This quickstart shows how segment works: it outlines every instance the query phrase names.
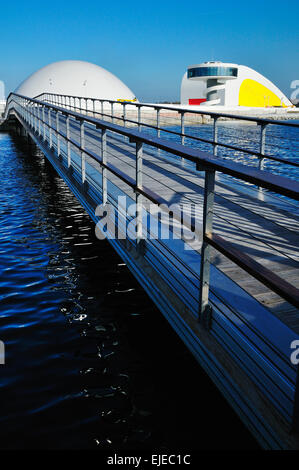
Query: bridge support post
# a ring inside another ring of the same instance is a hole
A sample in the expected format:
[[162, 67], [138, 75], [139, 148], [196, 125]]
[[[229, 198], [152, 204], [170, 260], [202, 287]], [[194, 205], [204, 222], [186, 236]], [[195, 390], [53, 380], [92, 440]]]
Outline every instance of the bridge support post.
[[209, 304], [209, 295], [210, 273], [210, 246], [205, 236], [212, 234], [214, 197], [215, 177], [215, 171], [211, 170], [205, 170], [205, 177], [204, 199], [203, 212], [203, 242], [201, 252], [200, 280], [199, 301], [199, 320], [205, 328], [209, 329], [211, 322], [211, 308]]
[[21, 126], [20, 129], [20, 133], [21, 137], [28, 137], [28, 133], [27, 132], [23, 126]]

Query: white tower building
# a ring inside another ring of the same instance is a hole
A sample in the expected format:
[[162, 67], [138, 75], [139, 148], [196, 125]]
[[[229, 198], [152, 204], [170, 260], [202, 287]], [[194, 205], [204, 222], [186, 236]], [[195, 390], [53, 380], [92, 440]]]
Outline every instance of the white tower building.
[[213, 61], [195, 65], [189, 66], [183, 78], [181, 88], [181, 104], [185, 105], [218, 106], [230, 108], [247, 107], [255, 108], [284, 107], [292, 106], [292, 104], [286, 96], [269, 80], [254, 70], [246, 66], [235, 64]]

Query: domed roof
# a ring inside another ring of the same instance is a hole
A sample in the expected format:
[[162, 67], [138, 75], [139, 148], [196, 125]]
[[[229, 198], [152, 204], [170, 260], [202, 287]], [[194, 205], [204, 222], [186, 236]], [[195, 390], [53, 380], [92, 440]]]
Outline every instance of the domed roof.
[[110, 72], [99, 66], [88, 62], [73, 60], [67, 60], [50, 64], [36, 71], [21, 83], [15, 92], [29, 97], [35, 97], [44, 92], [77, 96], [116, 100], [121, 99], [126, 99], [131, 100], [136, 97], [133, 93], [123, 82]]

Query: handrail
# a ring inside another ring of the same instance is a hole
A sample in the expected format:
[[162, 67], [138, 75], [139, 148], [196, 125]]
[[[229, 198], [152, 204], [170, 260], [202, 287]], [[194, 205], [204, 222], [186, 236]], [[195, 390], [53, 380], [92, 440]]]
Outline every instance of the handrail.
[[[68, 104], [65, 103], [66, 108], [76, 110], [74, 111], [92, 112], [94, 117], [96, 114], [100, 114], [102, 118], [105, 117], [113, 119], [118, 119], [123, 120], [124, 123], [129, 123], [152, 129], [157, 130], [159, 136], [160, 131], [181, 137], [182, 143], [187, 139], [191, 139], [197, 142], [203, 142], [214, 146], [214, 147], [220, 147], [245, 153], [254, 156], [259, 159], [259, 166], [262, 170], [264, 160], [266, 159], [285, 164], [299, 168], [299, 162], [294, 161], [265, 153], [262, 142], [263, 142], [263, 135], [261, 135], [260, 151], [256, 151], [219, 141], [215, 139], [215, 129], [214, 132], [214, 140], [207, 139], [190, 134], [185, 134], [185, 126], [181, 125], [181, 132], [176, 131], [164, 128], [166, 126], [158, 126], [137, 120], [130, 119], [124, 116], [120, 117], [116, 115], [108, 114], [103, 112], [103, 108], [101, 111], [95, 111], [95, 105], [93, 110], [84, 109], [74, 102], [73, 105], [69, 102]], [[91, 98], [68, 95], [63, 95], [47, 93], [42, 93], [37, 97], [49, 96], [65, 98], [71, 98], [74, 100], [85, 100], [87, 104], [88, 99], [95, 102], [123, 105], [129, 105], [139, 107], [149, 107], [152, 109], [157, 110], [156, 105], [149, 105], [141, 103], [123, 102], [95, 98]], [[186, 113], [202, 114], [202, 112], [200, 111], [187, 110]], [[283, 125], [289, 126], [289, 123], [299, 128], [299, 124], [295, 123], [283, 122]], [[261, 127], [261, 129], [266, 126], [268, 121], [265, 119], [265, 123], [257, 122]], [[58, 98], [55, 103], [53, 99], [53, 104], [60, 105]], [[216, 120], [223, 115], [221, 114], [217, 115], [215, 118]], [[182, 117], [182, 110], [176, 108]], [[269, 121], [269, 123], [278, 123], [281, 121]], [[47, 103], [52, 101], [46, 98]], [[170, 109], [165, 107], [161, 107], [161, 109]], [[256, 118], [249, 118], [254, 120], [256, 123]], [[217, 122], [215, 122], [213, 126], [217, 126]]]
[[179, 112], [190, 113], [194, 114], [205, 115], [215, 117], [223, 117], [232, 119], [249, 121], [253, 122], [257, 122], [261, 124], [271, 124], [294, 127], [299, 128], [299, 123], [288, 122], [280, 120], [273, 120], [264, 118], [245, 116], [219, 112], [211, 111], [191, 110], [187, 108], [171, 106], [164, 106], [161, 104], [152, 103], [154, 104], [137, 102], [123, 101], [122, 102], [115, 100], [103, 99], [91, 97], [78, 96], [70, 95], [65, 94], [65, 95], [50, 93], [46, 92], [36, 96], [35, 99], [46, 94], [52, 96], [58, 96], [62, 97], [75, 98], [87, 100], [93, 100], [100, 101], [121, 105], [125, 104], [140, 107], [156, 108], [160, 109], [171, 110]]
[[[215, 171], [219, 171], [242, 180], [299, 201], [299, 183], [288, 178], [279, 175], [275, 175], [250, 167], [223, 159], [219, 157], [215, 158], [208, 153], [200, 150], [188, 147], [157, 137], [152, 137], [135, 130], [130, 130], [121, 126], [68, 110], [64, 108], [51, 104], [47, 104], [48, 107], [63, 114], [72, 116], [76, 119], [84, 120], [98, 127], [107, 129], [113, 131], [130, 138], [136, 141], [140, 141], [146, 144], [174, 154], [199, 165], [203, 165], [208, 168]], [[45, 105], [45, 102], [14, 93], [13, 95], [28, 100], [28, 99], [37, 104]]]
[[[209, 273], [209, 261], [208, 250], [210, 246], [214, 247], [251, 275], [274, 291], [294, 306], [299, 307], [299, 290], [290, 284], [263, 267], [262, 265], [243, 253], [239, 252], [231, 243], [212, 233], [213, 200], [215, 179], [215, 172], [219, 171], [245, 181], [297, 200], [299, 200], [299, 183], [284, 177], [270, 174], [236, 163], [212, 156], [206, 152], [191, 148], [156, 137], [151, 137], [144, 133], [128, 129], [121, 126], [68, 110], [64, 108], [18, 94], [14, 93], [9, 95], [7, 107], [5, 112], [6, 118], [10, 110], [11, 102], [25, 110], [36, 120], [38, 110], [39, 132], [40, 137], [40, 125], [46, 126], [57, 135], [57, 151], [59, 155], [58, 141], [61, 137], [81, 151], [81, 159], [83, 153], [98, 161], [102, 168], [111, 172], [133, 189], [136, 194], [136, 200], [141, 194], [156, 204], [161, 204], [161, 198], [144, 186], [121, 172], [114, 166], [104, 161], [91, 151], [82, 146], [82, 129], [81, 125], [87, 122], [102, 130], [102, 139], [107, 130], [128, 137], [130, 141], [136, 143], [136, 165], [138, 165], [138, 159], [142, 158], [142, 145], [146, 144], [173, 154], [196, 163], [199, 170], [205, 172], [204, 210], [204, 224], [203, 243], [201, 255], [200, 313], [200, 318], [204, 318], [209, 310], [208, 299]], [[80, 144], [75, 141], [66, 133], [62, 133], [57, 124], [60, 115], [71, 117], [80, 122]], [[39, 116], [39, 108], [46, 108], [51, 111], [48, 115], [48, 123]], [[52, 111], [56, 112], [56, 128], [52, 126], [50, 117]], [[33, 106], [22, 106], [16, 99], [20, 99], [27, 103], [33, 104]], [[29, 123], [33, 132], [37, 132], [37, 127], [29, 119]], [[84, 126], [83, 128], [83, 143], [84, 141]]]

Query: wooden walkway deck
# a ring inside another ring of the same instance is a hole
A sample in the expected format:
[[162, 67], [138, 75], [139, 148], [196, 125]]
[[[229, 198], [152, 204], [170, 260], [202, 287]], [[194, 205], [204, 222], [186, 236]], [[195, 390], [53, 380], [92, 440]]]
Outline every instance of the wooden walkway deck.
[[[290, 360], [292, 342], [299, 339], [298, 313], [295, 308], [219, 253], [212, 249], [212, 260], [209, 301], [212, 308], [212, 322], [209, 330], [198, 319], [199, 306], [201, 250], [200, 243], [187, 251], [184, 239], [170, 240], [159, 238], [146, 240], [144, 251], [133, 241], [128, 239], [110, 239], [111, 244], [211, 378], [262, 445], [272, 449], [299, 449], [298, 366]], [[298, 231], [299, 207], [286, 197], [279, 197], [223, 174], [217, 171], [214, 211], [214, 232], [291, 284], [298, 287]], [[102, 201], [101, 135], [101, 131], [82, 116], [70, 113], [71, 167], [67, 166], [66, 117], [60, 113], [60, 158], [58, 155], [54, 112], [48, 121], [49, 105], [42, 105], [46, 127], [43, 122], [37, 124], [35, 108], [12, 108], [12, 119], [17, 119], [22, 131], [28, 133], [70, 188], [94, 221], [99, 222], [94, 210]], [[189, 205], [192, 217], [202, 221], [204, 172], [198, 171], [190, 164], [181, 164], [181, 160], [147, 144], [148, 140], [143, 137], [143, 186], [152, 191], [169, 204]], [[114, 131], [107, 130], [107, 162], [135, 182], [136, 174], [136, 145], [122, 134], [123, 129], [114, 127]], [[131, 187], [108, 170], [108, 202], [115, 206], [118, 196], [123, 196], [127, 203], [134, 203], [136, 195]], [[81, 123], [84, 122], [86, 179], [82, 184], [80, 134]], [[143, 223], [150, 202], [143, 197]], [[123, 223], [120, 216], [115, 223], [119, 226]], [[49, 123], [53, 129], [50, 139]], [[97, 158], [86, 155], [87, 150]], [[157, 147], [164, 147], [160, 140]], [[107, 125], [94, 121], [102, 127]], [[133, 132], [128, 133], [134, 141]]]
[[[299, 231], [299, 208], [292, 202], [286, 202], [276, 197], [247, 185], [236, 185], [232, 178], [220, 177], [216, 183], [214, 231], [222, 236], [244, 252], [295, 286], [299, 287], [298, 251]], [[144, 185], [164, 198], [170, 204], [193, 204], [202, 209], [204, 178], [201, 173], [191, 168], [183, 167], [179, 161], [168, 161], [154, 148], [143, 151], [143, 177]], [[299, 312], [295, 308], [219, 253], [213, 249], [212, 263], [219, 269], [266, 307], [283, 322], [299, 334]], [[135, 172], [135, 146], [124, 139], [110, 135], [107, 142], [108, 161], [124, 173], [134, 178]], [[86, 147], [94, 152], [99, 152], [99, 135], [91, 127], [86, 133]], [[116, 177], [111, 174], [107, 177], [127, 194], [133, 198], [133, 192]], [[79, 142], [79, 129], [74, 130]], [[89, 158], [90, 165], [98, 166]]]

